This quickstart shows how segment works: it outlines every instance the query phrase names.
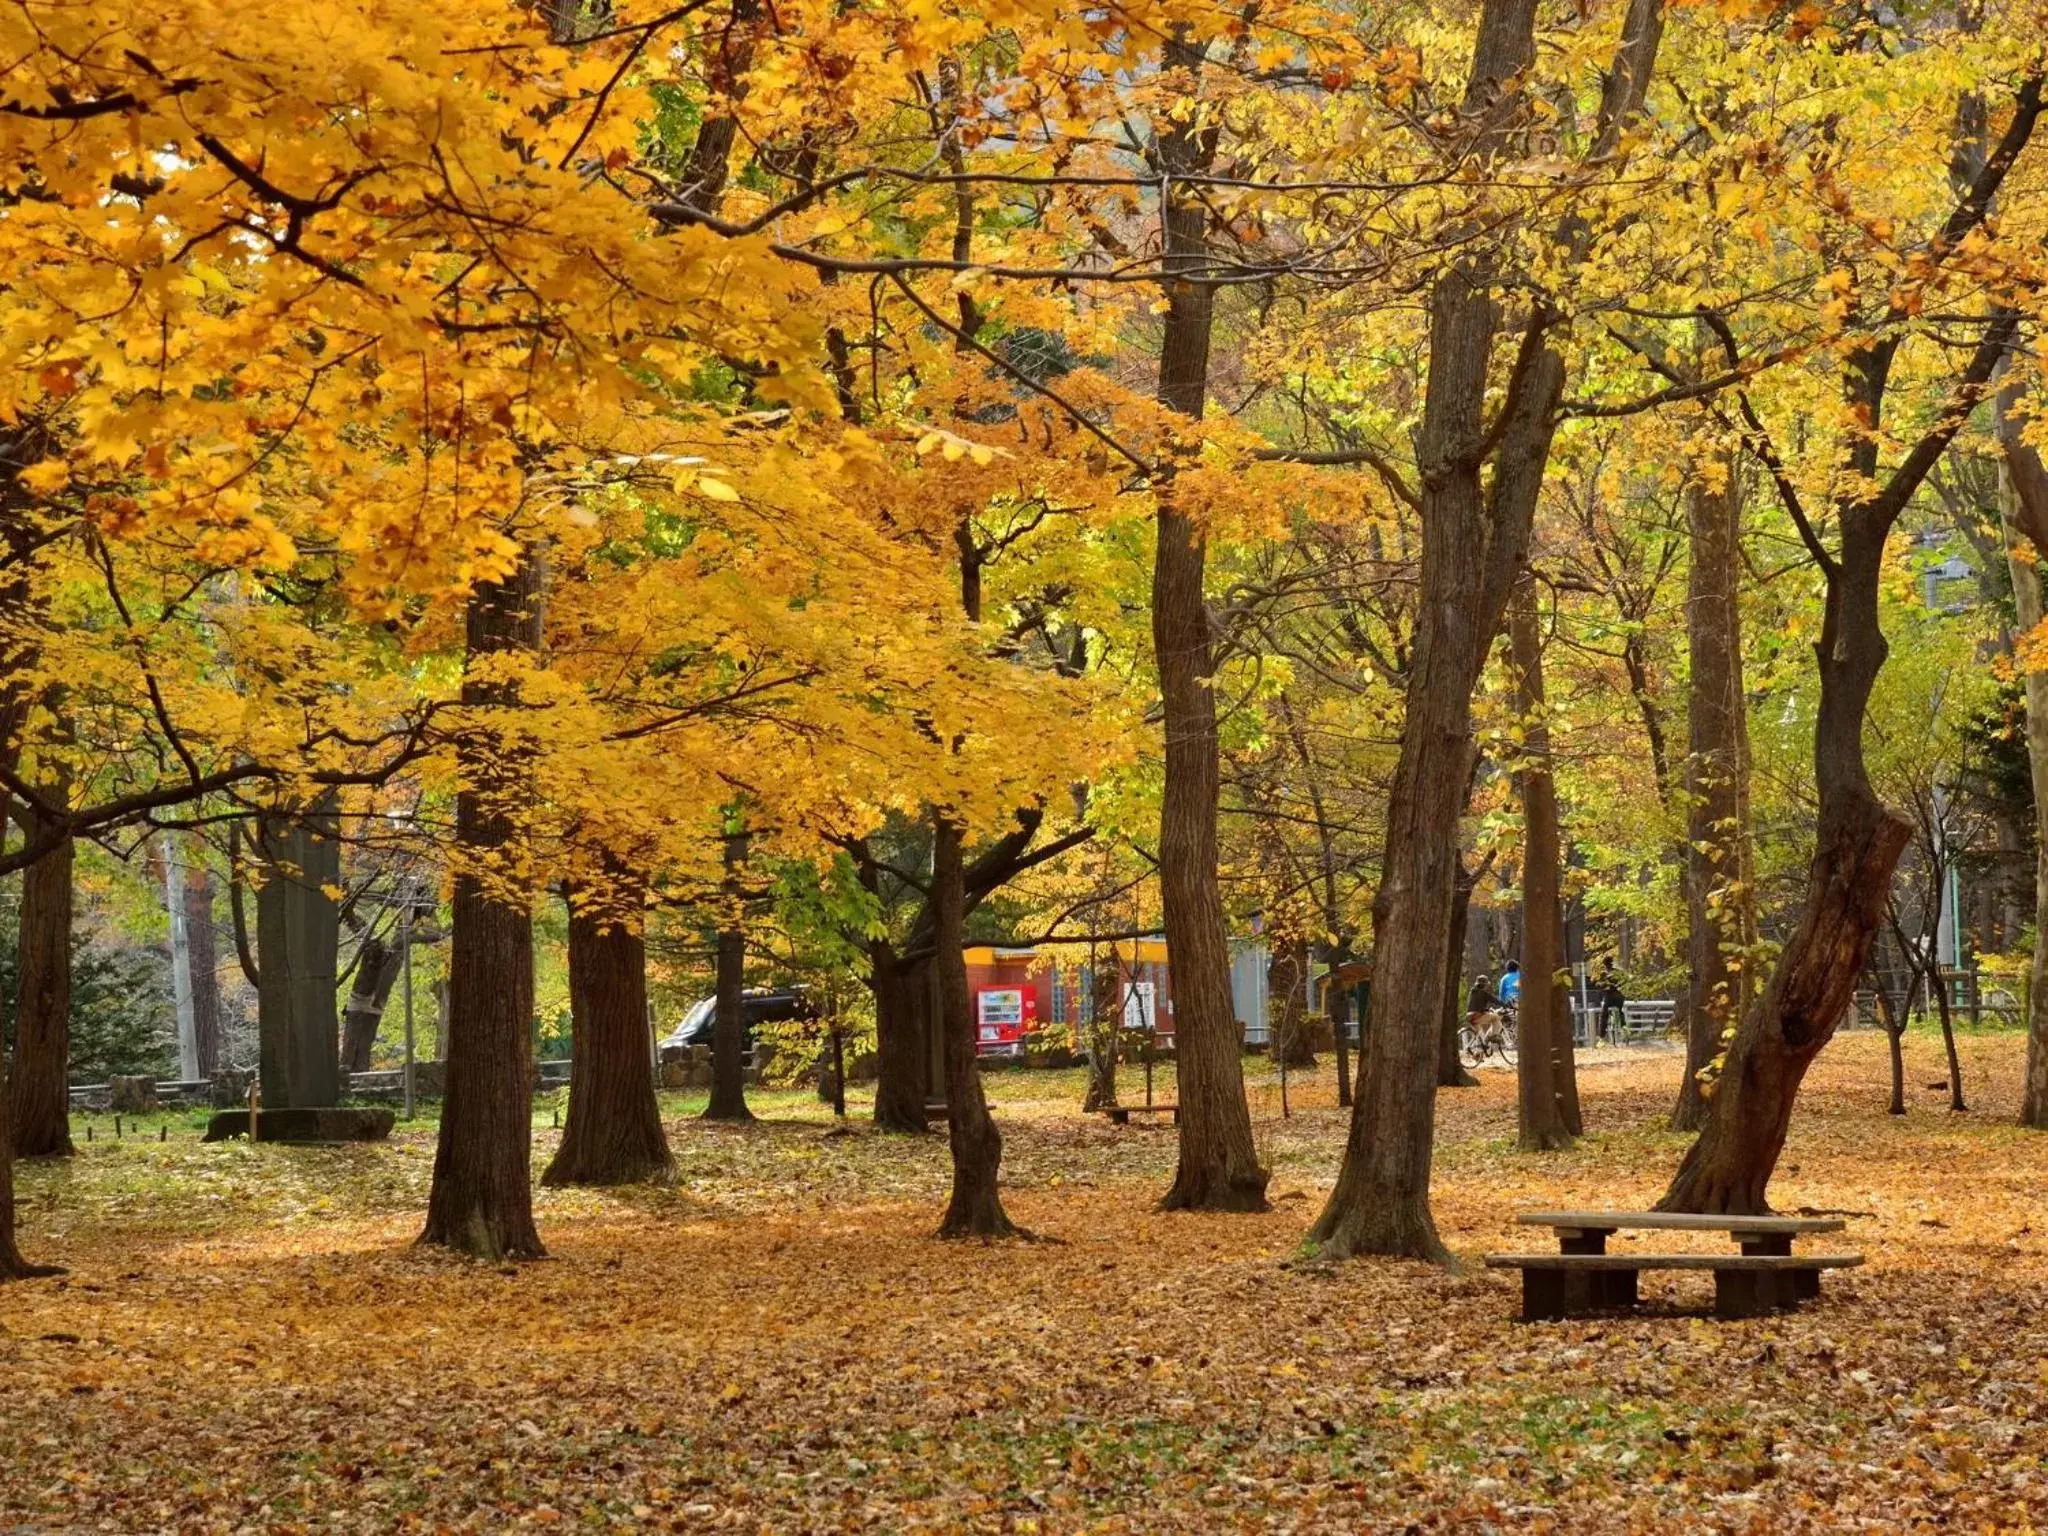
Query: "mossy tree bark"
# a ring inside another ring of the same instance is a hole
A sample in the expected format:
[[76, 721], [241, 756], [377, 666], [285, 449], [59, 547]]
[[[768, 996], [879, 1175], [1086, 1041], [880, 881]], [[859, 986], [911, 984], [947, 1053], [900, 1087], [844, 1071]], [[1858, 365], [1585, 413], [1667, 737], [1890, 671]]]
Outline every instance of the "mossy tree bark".
[[1701, 467], [1688, 493], [1689, 572], [1687, 602], [1687, 631], [1691, 684], [1688, 702], [1688, 751], [1684, 768], [1687, 819], [1684, 878], [1689, 920], [1685, 1071], [1671, 1123], [1678, 1130], [1697, 1130], [1707, 1113], [1700, 1075], [1721, 1049], [1723, 1035], [1744, 1015], [1753, 992], [1747, 955], [1756, 938], [1748, 747], [1738, 595], [1740, 572], [1740, 485], [1735, 455], [1728, 451]]

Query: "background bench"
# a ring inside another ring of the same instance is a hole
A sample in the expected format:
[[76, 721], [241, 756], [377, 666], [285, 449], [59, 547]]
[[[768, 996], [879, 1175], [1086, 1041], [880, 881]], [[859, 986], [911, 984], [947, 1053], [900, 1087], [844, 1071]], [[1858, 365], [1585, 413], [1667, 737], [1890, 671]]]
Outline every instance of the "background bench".
[[[1551, 1227], [1558, 1236], [1557, 1254], [1488, 1254], [1487, 1267], [1522, 1271], [1524, 1320], [1559, 1318], [1631, 1307], [1637, 1303], [1637, 1277], [1642, 1270], [1707, 1270], [1716, 1275], [1715, 1315], [1738, 1318], [1789, 1309], [1818, 1296], [1820, 1271], [1861, 1265], [1862, 1255], [1793, 1255], [1790, 1245], [1800, 1235], [1843, 1230], [1841, 1219], [1762, 1216], [1710, 1216], [1685, 1213], [1568, 1211], [1520, 1213], [1518, 1223]], [[1607, 1237], [1621, 1229], [1721, 1232], [1733, 1237], [1741, 1250], [1735, 1254], [1606, 1253]]]

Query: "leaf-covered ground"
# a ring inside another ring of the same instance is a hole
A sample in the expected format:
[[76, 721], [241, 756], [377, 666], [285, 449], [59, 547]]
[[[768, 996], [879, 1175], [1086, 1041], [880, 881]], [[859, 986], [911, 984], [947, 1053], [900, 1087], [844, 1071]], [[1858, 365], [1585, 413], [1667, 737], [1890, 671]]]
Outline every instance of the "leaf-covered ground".
[[[757, 1099], [776, 1119], [748, 1130], [704, 1127], [670, 1105], [681, 1176], [672, 1189], [539, 1196], [550, 1262], [503, 1270], [413, 1249], [433, 1148], [424, 1125], [383, 1147], [318, 1150], [200, 1144], [187, 1117], [163, 1117], [111, 1144], [107, 1120], [69, 1166], [26, 1169], [26, 1247], [71, 1275], [0, 1289], [0, 1530], [361, 1531], [601, 1526], [685, 1530], [2028, 1530], [2048, 1522], [2048, 1139], [2010, 1127], [2023, 1051], [2012, 1035], [1964, 1039], [1972, 1114], [1947, 1113], [1936, 1044], [1911, 1040], [1909, 1117], [1885, 1117], [1882, 1040], [1844, 1036], [1815, 1069], [1774, 1193], [1779, 1205], [1859, 1212], [1845, 1241], [1870, 1258], [1800, 1315], [1729, 1324], [1702, 1317], [1706, 1276], [1644, 1277], [1643, 1317], [1523, 1326], [1513, 1277], [1388, 1263], [1286, 1265], [1333, 1176], [1343, 1130], [1328, 1070], [1294, 1088], [1291, 1120], [1263, 1075], [1252, 1090], [1277, 1206], [1261, 1217], [1160, 1216], [1150, 1209], [1171, 1168], [1173, 1133], [1082, 1119], [1076, 1074], [1006, 1074], [995, 1079], [1011, 1214], [1056, 1242], [988, 1247], [931, 1240], [946, 1178], [942, 1138], [917, 1145], [831, 1124], [794, 1093]], [[1573, 1153], [1538, 1158], [1512, 1150], [1512, 1084], [1503, 1074], [1442, 1101], [1437, 1214], [1461, 1255], [1540, 1243], [1510, 1223], [1528, 1205], [1642, 1205], [1661, 1188], [1682, 1143], [1659, 1127], [1678, 1066], [1666, 1052], [1593, 1052], [1582, 1073], [1590, 1137]], [[542, 1109], [536, 1162], [554, 1139]]]

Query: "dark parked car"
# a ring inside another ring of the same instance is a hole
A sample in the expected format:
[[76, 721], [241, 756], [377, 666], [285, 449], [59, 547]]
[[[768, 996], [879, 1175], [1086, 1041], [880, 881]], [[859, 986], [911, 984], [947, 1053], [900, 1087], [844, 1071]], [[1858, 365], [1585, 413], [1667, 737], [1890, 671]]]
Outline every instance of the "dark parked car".
[[[775, 1023], [816, 1016], [801, 988], [751, 989], [742, 994], [742, 1008], [746, 1046], [751, 1049], [755, 1024], [764, 1022]], [[659, 1042], [662, 1047], [712, 1045], [716, 997], [706, 996], [689, 1007], [676, 1029]]]

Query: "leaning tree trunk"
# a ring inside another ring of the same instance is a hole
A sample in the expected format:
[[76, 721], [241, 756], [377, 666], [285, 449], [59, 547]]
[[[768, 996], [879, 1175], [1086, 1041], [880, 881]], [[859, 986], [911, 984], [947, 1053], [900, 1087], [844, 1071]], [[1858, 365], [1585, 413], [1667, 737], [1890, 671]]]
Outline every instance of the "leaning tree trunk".
[[1572, 1071], [1569, 1019], [1560, 1015], [1563, 998], [1555, 979], [1561, 966], [1560, 839], [1554, 778], [1551, 772], [1541, 662], [1541, 634], [1533, 578], [1525, 578], [1518, 586], [1509, 617], [1512, 657], [1518, 676], [1518, 706], [1524, 730], [1524, 754], [1518, 775], [1523, 817], [1522, 928], [1523, 985], [1518, 1012], [1518, 1141], [1525, 1150], [1556, 1150], [1571, 1146], [1575, 1133], [1566, 1110], [1567, 1080]]
[[213, 876], [196, 857], [186, 867], [182, 892], [192, 1007], [194, 1044], [200, 1080], [210, 1080], [221, 1064], [221, 1002], [217, 932], [215, 925]]
[[1671, 1123], [1676, 1130], [1696, 1130], [1705, 1120], [1707, 1103], [1700, 1078], [1751, 1001], [1747, 952], [1755, 939], [1749, 772], [1738, 596], [1740, 565], [1740, 499], [1734, 455], [1729, 452], [1709, 466], [1720, 482], [1697, 477], [1688, 498], [1690, 571], [1686, 606], [1691, 689], [1688, 705], [1688, 753], [1684, 767], [1687, 820], [1683, 875], [1689, 922], [1685, 1069]]
[[1828, 571], [1824, 622], [1817, 650], [1820, 696], [1815, 732], [1815, 766], [1819, 797], [1818, 832], [1804, 911], [1761, 995], [1740, 1024], [1714, 1082], [1708, 1118], [1658, 1207], [1666, 1211], [1759, 1215], [1767, 1211], [1766, 1187], [1783, 1147], [1799, 1086], [1813, 1059], [1833, 1036], [1863, 974], [1885, 913], [1894, 871], [1911, 829], [1879, 801], [1868, 780], [1860, 746], [1865, 710], [1887, 649], [1877, 618], [1884, 543], [1891, 524], [1856, 506], [1842, 509], [1841, 554]]
[[[1377, 1253], [1449, 1262], [1429, 1208], [1428, 1192], [1454, 894], [1460, 865], [1458, 828], [1468, 789], [1467, 772], [1444, 769], [1472, 761], [1471, 698], [1516, 575], [1522, 570], [1563, 379], [1556, 351], [1536, 343], [1503, 422], [1490, 489], [1473, 446], [1486, 440], [1484, 404], [1500, 309], [1477, 276], [1461, 269], [1442, 278], [1431, 298], [1429, 384], [1418, 446], [1423, 484], [1421, 589], [1401, 744], [1388, 803], [1382, 875], [1374, 906], [1374, 975], [1355, 1111], [1337, 1184], [1309, 1236], [1330, 1257]], [[1499, 7], [1489, 4], [1479, 52], [1480, 96], [1491, 96], [1486, 80], [1517, 69], [1529, 50], [1501, 51]]]
[[70, 1135], [68, 1071], [74, 842], [67, 836], [25, 872], [19, 915], [17, 1012], [13, 1068], [9, 1085], [13, 1154], [20, 1157], [67, 1156], [74, 1152]]
[[402, 969], [403, 956], [399, 948], [366, 928], [360, 940], [351, 990], [343, 1011], [341, 1066], [345, 1074], [371, 1071], [374, 1048], [390, 993]]
[[630, 886], [596, 893], [570, 889], [568, 959], [572, 1022], [572, 1071], [567, 1122], [562, 1140], [541, 1181], [547, 1186], [628, 1184], [671, 1173], [674, 1165], [659, 1114], [649, 1037], [644, 933], [639, 889]]
[[939, 1231], [940, 1237], [1008, 1237], [1018, 1233], [1002, 1208], [998, 1184], [1002, 1139], [988, 1109], [979, 1072], [977, 1031], [964, 956], [965, 924], [964, 866], [961, 828], [942, 816], [936, 822], [933, 880], [934, 937], [939, 991], [938, 1026], [942, 1033], [950, 1149], [953, 1169], [952, 1194]]
[[[1164, 924], [1172, 964], [1179, 1091], [1179, 1164], [1161, 1208], [1264, 1211], [1268, 1172], [1258, 1161], [1245, 1092], [1230, 977], [1218, 850], [1219, 747], [1210, 623], [1205, 597], [1206, 536], [1200, 517], [1178, 506], [1169, 474], [1159, 487], [1151, 619], [1163, 711], [1164, 771], [1158, 856]], [[1205, 280], [1171, 274], [1199, 271], [1207, 261], [1208, 205], [1195, 189], [1168, 186], [1163, 214], [1167, 309], [1156, 395], [1170, 409], [1199, 422], [1206, 405], [1214, 290]], [[1159, 163], [1173, 176], [1206, 173], [1218, 147], [1216, 124], [1191, 111], [1157, 133]], [[1178, 33], [1164, 48], [1164, 68], [1186, 72], [1192, 96], [1207, 46]]]
[[745, 929], [739, 913], [738, 871], [746, 856], [747, 834], [739, 832], [726, 835], [723, 852], [726, 874], [725, 898], [732, 909], [717, 932], [713, 1034], [713, 1080], [709, 1102], [701, 1118], [710, 1120], [748, 1122], [754, 1119], [745, 1096], [746, 1038], [744, 1007]]
[[1962, 1113], [1968, 1110], [1962, 1079], [1960, 1060], [1953, 1027], [1952, 1007], [1947, 986], [1940, 974], [1939, 960], [1935, 959], [1927, 968], [1928, 985], [1935, 1000], [1944, 1044], [1949, 1075], [1950, 1107], [1952, 1112]]
[[[533, 1222], [530, 1178], [533, 978], [532, 921], [516, 865], [520, 832], [513, 814], [526, 774], [498, 728], [475, 715], [514, 702], [516, 687], [471, 676], [463, 684], [462, 703], [472, 714], [457, 738], [457, 767], [466, 786], [456, 797], [456, 840], [460, 863], [454, 882], [446, 1088], [423, 1243], [441, 1244], [487, 1260], [545, 1255]], [[466, 614], [467, 652], [472, 659], [538, 648], [541, 630], [541, 568], [529, 551], [513, 574], [473, 588]]]

